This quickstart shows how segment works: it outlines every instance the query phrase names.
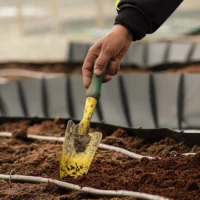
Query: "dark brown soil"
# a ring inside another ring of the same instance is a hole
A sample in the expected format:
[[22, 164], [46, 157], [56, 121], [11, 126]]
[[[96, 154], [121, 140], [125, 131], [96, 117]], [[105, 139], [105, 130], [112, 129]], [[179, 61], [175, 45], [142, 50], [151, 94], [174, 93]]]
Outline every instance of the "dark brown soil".
[[[81, 69], [82, 63], [73, 64], [69, 63], [7, 63], [3, 64], [0, 64], [0, 69], [23, 69], [36, 71], [40, 72], [51, 73], [55, 73], [76, 74], [81, 74]], [[121, 70], [120, 70], [119, 74], [136, 73], [147, 73], [151, 72], [160, 71], [167, 73], [200, 73], [200, 64], [196, 63], [197, 64], [193, 64], [181, 65], [175, 64], [163, 66], [157, 66], [154, 68], [149, 69], [139, 68], [136, 66], [121, 66]], [[1, 76], [1, 73], [0, 76], [8, 79], [9, 80], [17, 80], [23, 78], [28, 78], [23, 76]]]
[[69, 63], [5, 63], [3, 64], [4, 63], [0, 64], [0, 69], [24, 69], [36, 71], [45, 72], [59, 73], [61, 72], [68, 73], [73, 72], [77, 70], [77, 68], [80, 68], [80, 65], [78, 64], [73, 64], [73, 65]]
[[[193, 156], [187, 156], [180, 155], [180, 153], [191, 152], [200, 152], [200, 147], [198, 146], [191, 148], [182, 143], [179, 143], [172, 139], [166, 138], [154, 143], [150, 143], [136, 136], [132, 136], [126, 130], [120, 129], [103, 138], [102, 143], [118, 146], [143, 155], [156, 156], [162, 157], [151, 160], [144, 158], [140, 160], [133, 159], [119, 153], [111, 151], [99, 149], [96, 154], [88, 174], [76, 179], [68, 177], [62, 180], [82, 186], [87, 186], [100, 189], [121, 190], [127, 190], [136, 191], [159, 195], [173, 199], [183, 200], [200, 199], [200, 153]], [[24, 121], [16, 123], [6, 123], [0, 126], [0, 131], [10, 131], [15, 133], [12, 138], [0, 138], [0, 174], [8, 174], [12, 171], [13, 174], [40, 176], [59, 179], [59, 165], [61, 153], [61, 148], [62, 144], [58, 142], [36, 141], [31, 141], [26, 138], [26, 134], [50, 135], [55, 136], [64, 136], [66, 125], [62, 120], [57, 119], [54, 121], [45, 121], [40, 124], [35, 124], [30, 121]], [[43, 199], [69, 199], [107, 199], [111, 200], [124, 199], [128, 200], [133, 198], [98, 197], [73, 191], [67, 191], [51, 184], [10, 183], [6, 181], [0, 180], [0, 199], [6, 200], [9, 199], [32, 199], [36, 200]], [[103, 129], [103, 134], [107, 131]], [[176, 154], [172, 153], [176, 150]]]

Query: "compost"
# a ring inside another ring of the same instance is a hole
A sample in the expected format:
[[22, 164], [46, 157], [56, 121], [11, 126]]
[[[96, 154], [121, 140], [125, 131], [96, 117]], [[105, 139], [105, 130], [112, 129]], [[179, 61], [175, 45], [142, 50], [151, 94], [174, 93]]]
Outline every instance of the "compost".
[[[200, 147], [196, 146], [190, 147], [181, 142], [177, 142], [170, 138], [164, 138], [159, 141], [153, 142], [148, 142], [137, 136], [131, 135], [126, 129], [118, 129], [111, 133], [104, 129], [100, 130], [104, 135], [102, 143], [124, 148], [133, 152], [143, 155], [153, 156], [158, 158], [152, 160], [145, 158], [137, 160], [113, 151], [98, 149], [88, 174], [78, 178], [68, 177], [62, 180], [67, 182], [99, 189], [112, 190], [127, 190], [147, 193], [166, 197], [170, 199], [185, 200], [200, 200]], [[35, 123], [30, 120], [25, 120], [17, 122], [7, 122], [0, 125], [0, 131], [13, 132], [12, 138], [0, 138], [0, 173], [9, 175], [10, 173], [23, 175], [38, 176], [60, 180], [59, 175], [59, 166], [62, 148], [62, 143], [57, 142], [34, 140], [27, 139], [27, 134], [55, 136], [64, 136], [66, 126], [65, 122], [59, 119], [47, 120], [40, 123]], [[0, 199], [4, 200], [21, 199], [32, 199], [36, 200], [43, 199], [58, 199], [62, 200], [81, 199], [107, 199], [111, 200], [124, 199], [135, 199], [132, 197], [104, 197], [90, 195], [75, 191], [66, 190], [59, 188], [53, 184], [47, 183], [34, 184], [28, 183], [18, 183], [11, 181], [0, 180]], [[180, 154], [190, 152], [196, 152], [196, 155], [185, 156]], [[95, 130], [99, 130], [98, 126]], [[90, 131], [94, 131], [93, 127]]]

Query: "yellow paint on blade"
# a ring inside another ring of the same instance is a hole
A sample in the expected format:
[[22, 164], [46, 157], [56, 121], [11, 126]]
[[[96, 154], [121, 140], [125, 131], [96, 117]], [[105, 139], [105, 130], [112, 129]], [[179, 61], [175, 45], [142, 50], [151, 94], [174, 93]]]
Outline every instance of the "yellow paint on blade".
[[[74, 144], [72, 144], [72, 148], [70, 153], [65, 151], [65, 149], [63, 149], [61, 161], [61, 165], [60, 176], [62, 178], [66, 176], [72, 176], [77, 177], [87, 173], [88, 171], [97, 149], [102, 137], [102, 134], [99, 132], [95, 132], [93, 133], [89, 133], [89, 135], [91, 138], [90, 142], [87, 146], [86, 150], [83, 152], [79, 152], [78, 154], [74, 148]], [[73, 143], [73, 139], [72, 141], [66, 141]]]
[[90, 122], [93, 114], [96, 107], [97, 101], [95, 98], [91, 97], [87, 97], [86, 100], [85, 106], [84, 113], [83, 117], [79, 125], [79, 135], [83, 135], [87, 134], [88, 130], [90, 126]]
[[[83, 118], [82, 118], [81, 122], [77, 125], [76, 125], [70, 120], [69, 120], [66, 131], [65, 136], [65, 141], [64, 139], [62, 154], [60, 166], [60, 177], [62, 178], [66, 176], [72, 176], [77, 177], [87, 173], [95, 154], [96, 150], [97, 150], [101, 140], [102, 136], [101, 132], [88, 133], [90, 126], [90, 122], [95, 109], [97, 102], [96, 98], [88, 97], [87, 96], [86, 100]], [[80, 143], [82, 142], [80, 138], [89, 137], [89, 143], [84, 146], [84, 151], [77, 151], [77, 147], [75, 144], [75, 138], [79, 137], [78, 138]]]
[[118, 7], [121, 0], [116, 0], [115, 6], [117, 10], [120, 10], [120, 8]]

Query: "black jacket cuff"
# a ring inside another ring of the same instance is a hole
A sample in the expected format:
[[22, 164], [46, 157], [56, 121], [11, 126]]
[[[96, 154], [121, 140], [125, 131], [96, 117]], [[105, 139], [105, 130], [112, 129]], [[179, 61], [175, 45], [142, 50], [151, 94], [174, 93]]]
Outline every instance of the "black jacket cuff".
[[115, 20], [115, 24], [120, 24], [124, 26], [128, 29], [129, 29], [132, 34], [133, 40], [133, 41], [140, 40], [145, 37], [148, 32], [150, 32], [151, 28], [150, 22], [148, 20], [139, 10], [133, 7], [131, 8], [125, 8], [122, 10], [120, 10]]

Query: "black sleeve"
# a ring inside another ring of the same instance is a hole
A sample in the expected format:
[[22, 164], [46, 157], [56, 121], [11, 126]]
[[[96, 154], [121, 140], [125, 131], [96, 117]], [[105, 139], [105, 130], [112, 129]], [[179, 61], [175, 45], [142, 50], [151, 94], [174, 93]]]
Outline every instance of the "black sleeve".
[[183, 0], [119, 0], [116, 2], [116, 6], [118, 13], [118, 14], [115, 20], [115, 24], [119, 24], [123, 25], [129, 29], [132, 33], [134, 41], [142, 39], [147, 34], [149, 34], [155, 32], [165, 21], [174, 11], [180, 4]]

